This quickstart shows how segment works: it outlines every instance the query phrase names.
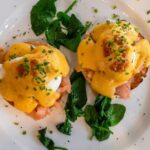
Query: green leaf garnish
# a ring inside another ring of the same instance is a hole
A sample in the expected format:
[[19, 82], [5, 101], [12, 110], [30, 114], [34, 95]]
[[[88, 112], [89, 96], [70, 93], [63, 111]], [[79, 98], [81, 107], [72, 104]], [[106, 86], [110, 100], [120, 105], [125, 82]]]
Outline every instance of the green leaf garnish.
[[52, 139], [51, 139], [47, 137], [46, 138], [46, 134], [47, 128], [45, 128], [38, 131], [38, 134], [39, 132], [38, 136], [37, 136], [41, 143], [49, 150], [67, 150], [67, 148], [59, 147], [55, 146], [55, 145]]
[[36, 35], [38, 35], [42, 34], [53, 20], [53, 18], [56, 14], [56, 9], [55, 4], [56, 0], [39, 0], [37, 4], [33, 6], [33, 7], [31, 11], [31, 21], [32, 29]]
[[122, 119], [124, 117], [125, 111], [126, 110], [124, 106], [120, 104], [111, 104], [111, 99], [105, 96], [97, 96], [94, 105], [87, 105], [85, 108], [84, 112], [84, 116], [85, 120], [90, 127], [91, 127], [92, 131], [92, 137], [95, 136], [97, 140], [102, 141], [108, 139], [113, 132], [109, 129], [112, 126], [114, 126], [118, 124]]
[[90, 26], [91, 24], [86, 25], [84, 26], [77, 17], [73, 14], [70, 16], [69, 17], [68, 13], [74, 6], [77, 2], [77, 0], [74, 0], [70, 6], [65, 10], [67, 11], [56, 12], [56, 8], [55, 4], [56, 0], [39, 0], [39, 2], [34, 6], [33, 7], [31, 13], [31, 22], [32, 28], [36, 35], [39, 35], [45, 32], [45, 35], [49, 44], [54, 45], [52, 46], [59, 48], [61, 44], [62, 45], [70, 50], [74, 52], [76, 52], [78, 46], [81, 40], [82, 36], [87, 30]]
[[59, 40], [62, 39], [66, 38], [66, 36], [61, 30], [61, 25], [59, 21], [60, 20], [54, 20], [56, 21], [52, 22], [46, 30], [45, 33], [48, 43], [58, 48], [60, 47], [60, 45]]
[[67, 118], [64, 123], [59, 124], [56, 126], [58, 130], [64, 134], [69, 135], [71, 135], [71, 127], [72, 129], [71, 123], [70, 123], [68, 118]]
[[71, 121], [75, 121], [77, 118], [78, 117], [82, 115], [83, 113], [82, 109], [86, 103], [87, 101], [86, 87], [85, 82], [86, 84], [85, 79], [81, 73], [73, 72], [72, 77], [71, 75], [72, 90], [68, 97], [68, 98], [65, 109], [66, 111], [67, 116]]
[[110, 126], [114, 126], [118, 124], [122, 119], [124, 116], [126, 110], [125, 106], [124, 106], [120, 104], [112, 104], [108, 110], [107, 113], [108, 119], [108, 123], [109, 121]]
[[71, 9], [72, 11], [72, 9], [77, 2], [77, 0], [74, 0], [72, 4], [67, 8], [65, 12], [67, 14]]

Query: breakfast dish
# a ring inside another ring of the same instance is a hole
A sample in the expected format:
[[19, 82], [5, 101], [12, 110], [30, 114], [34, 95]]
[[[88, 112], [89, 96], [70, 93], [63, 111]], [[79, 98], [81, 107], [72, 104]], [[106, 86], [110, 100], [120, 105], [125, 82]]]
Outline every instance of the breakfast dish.
[[[145, 148], [145, 145], [141, 148], [137, 139], [142, 143], [149, 140], [144, 134], [149, 126], [149, 92], [150, 78], [148, 70], [150, 63], [150, 50], [149, 41], [144, 38], [149, 39], [149, 23], [147, 23], [150, 13], [149, 8], [141, 9], [148, 16], [145, 19], [138, 17], [139, 12], [129, 8], [129, 1], [117, 0], [108, 1], [102, 0], [71, 0], [67, 1], [47, 0], [29, 1], [21, 2], [6, 0], [0, 10], [5, 13], [0, 14], [1, 25], [0, 30], [0, 69], [0, 115], [1, 119], [0, 128], [6, 133], [7, 137], [3, 136], [0, 129], [1, 140], [0, 149], [11, 149], [33, 149], [40, 150], [44, 149], [81, 150], [97, 150], [101, 149], [112, 150], [129, 149], [132, 144], [134, 149], [140, 149]], [[13, 145], [16, 144], [20, 148], [14, 148], [8, 143], [9, 137], [13, 140]], [[135, 6], [148, 0], [133, 2]], [[128, 99], [130, 101], [123, 101], [119, 98]], [[136, 89], [131, 94], [130, 93], [132, 89]], [[4, 138], [7, 142], [2, 142]], [[76, 140], [80, 137], [81, 140]]]
[[0, 76], [1, 80], [0, 85], [0, 92], [4, 99], [11, 103], [15, 107], [31, 116], [35, 119], [40, 119], [45, 117], [49, 113], [49, 108], [53, 106], [57, 100], [58, 100], [62, 97], [65, 92], [70, 92], [70, 84], [68, 76], [69, 72], [69, 66], [67, 61], [64, 55], [57, 49], [47, 44], [40, 42], [29, 42], [25, 43], [18, 43], [12, 44], [6, 53], [1, 50], [1, 57], [4, 59], [1, 59], [0, 72], [1, 72]]
[[98, 24], [86, 37], [86, 38], [82, 40], [78, 48], [77, 54], [78, 60], [77, 71], [82, 72], [86, 78], [89, 82], [94, 91], [105, 96], [113, 98], [116, 96], [118, 96], [125, 99], [129, 97], [131, 89], [135, 88], [141, 83], [143, 79], [146, 75], [148, 68], [150, 65], [150, 45], [149, 41], [142, 36], [138, 31], [137, 27], [127, 21], [121, 21], [119, 20], [115, 22], [116, 23], [107, 21], [107, 22], [102, 24]]

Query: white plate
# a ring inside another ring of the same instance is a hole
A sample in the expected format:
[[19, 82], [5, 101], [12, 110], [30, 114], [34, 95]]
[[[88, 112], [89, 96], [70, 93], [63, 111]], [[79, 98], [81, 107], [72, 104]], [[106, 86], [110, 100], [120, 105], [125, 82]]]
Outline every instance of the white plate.
[[[65, 136], [58, 132], [55, 128], [55, 124], [61, 122], [64, 118], [64, 112], [60, 106], [53, 108], [50, 116], [49, 116], [43, 120], [37, 122], [33, 120], [29, 117], [10, 106], [6, 108], [5, 105], [9, 104], [1, 98], [0, 103], [0, 150], [9, 150], [10, 148], [13, 150], [43, 150], [45, 149], [36, 138], [37, 131], [40, 126], [43, 127], [48, 126], [49, 130], [53, 130], [53, 134], [49, 136], [55, 141], [56, 145], [66, 147], [70, 150], [122, 150], [126, 149], [135, 150], [133, 149], [139, 150], [143, 148], [145, 150], [149, 150], [150, 145], [149, 141], [150, 137], [150, 108], [149, 110], [150, 102], [149, 98], [150, 84], [150, 74], [144, 81], [137, 89], [133, 91], [130, 99], [126, 101], [114, 101], [126, 105], [127, 111], [125, 116], [121, 123], [112, 129], [114, 133], [109, 140], [103, 142], [99, 142], [95, 140], [91, 141], [87, 138], [90, 134], [90, 129], [84, 122], [82, 118], [78, 119], [76, 123], [74, 123], [73, 128], [72, 136]], [[83, 22], [87, 21], [91, 21], [95, 24], [110, 19], [112, 14], [116, 13], [120, 15], [122, 19], [126, 19], [136, 24], [139, 28], [141, 32], [145, 37], [150, 38], [150, 26], [145, 22], [148, 18], [145, 14], [146, 9], [148, 9], [149, 5], [149, 0], [145, 0], [141, 1], [137, 0], [127, 0], [124, 2], [121, 0], [80, 0], [77, 5], [72, 12], [76, 13]], [[1, 6], [0, 4], [0, 42], [2, 46], [4, 46], [11, 43], [19, 41], [25, 41], [35, 39], [39, 39], [43, 37], [36, 37], [33, 33], [30, 28], [30, 11], [32, 6], [37, 0], [28, 0], [24, 1], [16, 0], [5, 0]], [[73, 54], [63, 48], [61, 48], [69, 60], [70, 64], [74, 67], [76, 63], [76, 59], [75, 54]], [[66, 9], [71, 0], [59, 0], [57, 4], [60, 11]], [[88, 88], [89, 103], [93, 100], [91, 90]], [[27, 130], [27, 135], [23, 135], [20, 133], [24, 130]], [[93, 11], [93, 7], [98, 9], [98, 13], [95, 14]], [[113, 5], [117, 5], [117, 9], [114, 10], [110, 7]], [[11, 38], [15, 35], [19, 35], [17, 39]], [[14, 122], [19, 122], [18, 126], [14, 125]], [[28, 33], [24, 37], [23, 35], [24, 31]]]

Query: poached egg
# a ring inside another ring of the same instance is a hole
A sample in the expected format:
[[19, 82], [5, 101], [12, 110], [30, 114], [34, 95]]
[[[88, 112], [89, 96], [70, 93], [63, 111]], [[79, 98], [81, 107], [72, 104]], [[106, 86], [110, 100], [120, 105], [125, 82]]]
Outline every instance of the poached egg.
[[140, 73], [143, 68], [148, 68], [150, 65], [150, 44], [148, 40], [144, 39], [141, 35], [137, 30], [136, 26], [135, 26], [129, 22], [125, 21], [117, 21], [116, 23], [112, 22], [107, 22], [102, 24], [98, 24], [86, 37], [86, 38], [82, 40], [78, 48], [77, 54], [78, 60], [77, 71], [81, 71], [86, 76], [90, 83], [93, 90], [102, 95], [114, 98], [116, 94], [116, 88], [125, 84], [129, 82], [136, 74]]
[[12, 103], [17, 108], [22, 111], [27, 113], [31, 113], [37, 106], [50, 107], [54, 105], [56, 101], [60, 98], [61, 94], [58, 91], [62, 81], [62, 78], [67, 76], [69, 72], [69, 66], [65, 57], [60, 51], [55, 48], [51, 46], [39, 45], [41, 46], [34, 46], [30, 44], [26, 43], [16, 43], [11, 46], [5, 56], [4, 63], [0, 65], [0, 80], [1, 78], [0, 87], [0, 92], [3, 97], [8, 101]]

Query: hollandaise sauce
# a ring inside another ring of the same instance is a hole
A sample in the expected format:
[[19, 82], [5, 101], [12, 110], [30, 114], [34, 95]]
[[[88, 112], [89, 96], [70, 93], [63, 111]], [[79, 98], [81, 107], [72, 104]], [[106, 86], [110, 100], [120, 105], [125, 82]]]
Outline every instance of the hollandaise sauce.
[[134, 75], [140, 72], [141, 68], [145, 68], [149, 67], [150, 63], [150, 45], [149, 41], [145, 39], [140, 35], [135, 26], [130, 23], [126, 21], [118, 21], [115, 23], [108, 22], [103, 24], [98, 24], [93, 30], [86, 38], [82, 40], [78, 48], [77, 57], [78, 55], [78, 63], [77, 70], [80, 71], [90, 70], [94, 72], [91, 82], [92, 88], [97, 92], [105, 96], [114, 97], [115, 93], [117, 87], [129, 81], [132, 77]]
[[15, 107], [24, 112], [29, 113], [33, 111], [38, 105], [45, 107], [49, 107], [53, 106], [55, 102], [59, 99], [60, 95], [57, 90], [61, 82], [62, 77], [66, 77], [69, 71], [69, 67], [67, 62], [64, 56], [60, 51], [55, 48], [51, 46], [34, 46], [30, 44], [24, 43], [16, 43], [11, 46], [5, 56], [5, 60], [2, 66], [4, 71], [4, 75], [1, 79], [0, 86], [0, 92], [3, 97], [8, 101], [13, 103]]

